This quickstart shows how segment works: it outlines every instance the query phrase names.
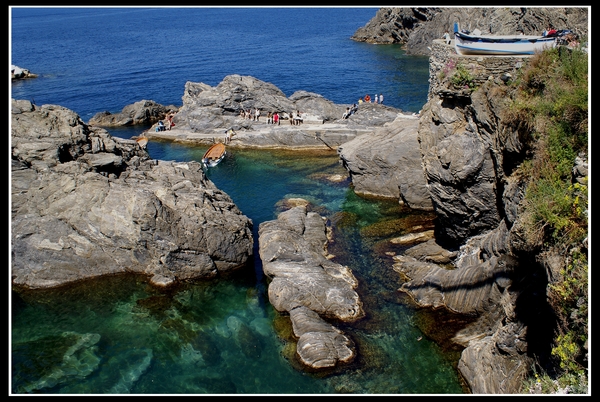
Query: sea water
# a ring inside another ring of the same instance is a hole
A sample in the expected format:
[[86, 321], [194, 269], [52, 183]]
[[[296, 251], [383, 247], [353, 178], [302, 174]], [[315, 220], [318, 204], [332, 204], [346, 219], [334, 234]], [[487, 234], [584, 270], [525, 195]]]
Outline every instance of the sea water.
[[[350, 181], [330, 179], [347, 176], [335, 152], [317, 153], [230, 149], [224, 161], [207, 172], [208, 178], [230, 195], [241, 211], [253, 221], [255, 253], [249, 266], [225, 277], [185, 284], [166, 292], [150, 287], [143, 276], [120, 275], [49, 290], [11, 291], [10, 318], [10, 373], [12, 394], [464, 394], [456, 368], [460, 350], [448, 340], [457, 318], [416, 310], [398, 289], [403, 281], [393, 269], [391, 254], [404, 251], [391, 246], [389, 239], [402, 234], [397, 222], [419, 216], [392, 201], [364, 199], [353, 193]], [[186, 81], [216, 85], [228, 74], [250, 75], [276, 85], [289, 96], [297, 90], [313, 91], [337, 103], [352, 103], [365, 94], [384, 93], [385, 103], [407, 111], [418, 111], [427, 99], [428, 58], [406, 56], [398, 45], [372, 45], [351, 41], [350, 36], [377, 13], [374, 8], [15, 8], [11, 9], [11, 62], [40, 76], [12, 83], [11, 98], [34, 100], [36, 104], [57, 104], [77, 111], [85, 122], [99, 111], [117, 112], [129, 104], [146, 98], [167, 105], [180, 105]], [[259, 223], [275, 219], [289, 198], [305, 198], [313, 210], [328, 218], [335, 240], [329, 251], [357, 277], [366, 317], [357, 323], [336, 324], [356, 344], [357, 358], [348, 365], [318, 373], [307, 372], [297, 361], [289, 317], [274, 310], [267, 299], [268, 280], [263, 276], [257, 241]], [[200, 160], [207, 147], [152, 141], [147, 145], [152, 158], [179, 161]], [[114, 136], [130, 138], [145, 127], [109, 129]]]

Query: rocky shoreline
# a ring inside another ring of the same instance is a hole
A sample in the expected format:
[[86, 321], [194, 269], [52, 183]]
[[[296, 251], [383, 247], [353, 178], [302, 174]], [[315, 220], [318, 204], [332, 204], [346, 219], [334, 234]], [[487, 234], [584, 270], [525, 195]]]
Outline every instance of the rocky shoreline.
[[[420, 307], [446, 310], [472, 317], [474, 321], [455, 334], [453, 341], [464, 347], [457, 369], [475, 394], [518, 394], [523, 381], [531, 372], [538, 341], [549, 328], [544, 288], [563, 257], [549, 254], [533, 258], [523, 246], [519, 212], [527, 184], [514, 167], [526, 158], [526, 136], [517, 129], [503, 125], [502, 115], [508, 106], [507, 97], [497, 96], [527, 61], [524, 57], [505, 58], [461, 57], [461, 62], [468, 65], [479, 88], [473, 92], [454, 87], [449, 77], [438, 74], [449, 61], [458, 58], [441, 40], [428, 41], [431, 50], [429, 99], [418, 119], [383, 105], [363, 104], [350, 119], [341, 119], [347, 105], [336, 105], [319, 95], [301, 91], [288, 98], [274, 86], [251, 77], [228, 76], [215, 88], [202, 83], [186, 83], [182, 106], [176, 109], [176, 128], [167, 132], [146, 131], [150, 139], [205, 143], [223, 141], [225, 130], [233, 127], [238, 133], [230, 146], [309, 148], [323, 148], [337, 151], [358, 194], [391, 197], [413, 209], [435, 210], [437, 218], [433, 234], [424, 235], [389, 268], [405, 281], [399, 290], [405, 293]], [[101, 126], [142, 121], [153, 124], [172, 108], [143, 102], [158, 113], [138, 113], [139, 105], [117, 117], [99, 113], [86, 125], [71, 111], [55, 106], [36, 107], [29, 102], [12, 100], [12, 285], [40, 288], [122, 271], [144, 273], [156, 286], [167, 286], [175, 281], [207, 277], [242, 266], [252, 253], [251, 224], [226, 195], [207, 180], [199, 164], [152, 161], [134, 141], [113, 139]], [[290, 314], [303, 361], [313, 369], [350, 361], [355, 353], [345, 336], [321, 319], [338, 314], [316, 309], [303, 293], [291, 294], [285, 282], [301, 262], [322, 280], [331, 271], [347, 300], [342, 309], [350, 321], [360, 314], [360, 302], [353, 292], [353, 276], [342, 267], [330, 265], [320, 253], [327, 239], [318, 217], [297, 206], [261, 226], [259, 244], [267, 275], [272, 278], [269, 298], [275, 307]], [[239, 110], [251, 107], [279, 111], [301, 110], [322, 123], [280, 128], [240, 119]], [[305, 346], [316, 340], [335, 346], [306, 351]], [[294, 243], [296, 252], [278, 254]], [[494, 16], [496, 22], [508, 17], [508, 12]], [[303, 228], [304, 238], [298, 238], [297, 228]], [[301, 276], [310, 285], [315, 277]], [[577, 169], [587, 174], [587, 164]], [[59, 261], [51, 267], [45, 261]]]

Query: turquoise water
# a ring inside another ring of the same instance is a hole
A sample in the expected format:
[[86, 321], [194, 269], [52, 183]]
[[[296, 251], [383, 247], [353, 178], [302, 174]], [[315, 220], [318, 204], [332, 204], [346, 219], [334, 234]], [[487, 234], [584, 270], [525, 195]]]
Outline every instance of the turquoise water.
[[[339, 182], [328, 180], [333, 175], [347, 175], [334, 152], [315, 154], [284, 151], [242, 150], [230, 148], [225, 161], [208, 171], [208, 177], [229, 194], [242, 211], [253, 220], [255, 236], [261, 222], [273, 219], [285, 206], [284, 199], [300, 197], [309, 200], [313, 209], [331, 220], [335, 241], [330, 250], [338, 262], [350, 266], [360, 283], [358, 290], [368, 316], [358, 322], [338, 325], [357, 345], [358, 357], [349, 365], [322, 373], [306, 373], [295, 358], [289, 318], [275, 311], [268, 302], [266, 281], [257, 251], [250, 265], [224, 278], [183, 285], [166, 293], [149, 287], [143, 277], [123, 275], [95, 280], [54, 290], [12, 292], [12, 388], [14, 393], [76, 394], [457, 394], [464, 392], [456, 371], [457, 349], [439, 346], [419, 328], [416, 312], [397, 290], [402, 282], [391, 267], [391, 258], [384, 252], [394, 251], [385, 240], [400, 233], [373, 229], [376, 225], [414, 215], [401, 209], [396, 202], [365, 200], [354, 195], [347, 180]], [[166, 143], [150, 142], [151, 156], [169, 160], [199, 160], [207, 147], [189, 147]]]
[[[455, 394], [465, 393], [455, 368], [459, 350], [448, 340], [458, 319], [414, 309], [397, 289], [401, 283], [388, 253], [404, 251], [390, 246], [386, 239], [402, 234], [402, 221], [418, 218], [417, 214], [402, 210], [397, 203], [363, 199], [354, 195], [349, 181], [329, 181], [330, 175], [346, 175], [335, 153], [317, 154], [231, 149], [225, 161], [208, 171], [209, 178], [230, 195], [242, 212], [253, 220], [255, 240], [259, 223], [273, 219], [285, 206], [285, 199], [299, 197], [309, 200], [312, 208], [330, 220], [336, 241], [329, 247], [337, 262], [350, 266], [360, 283], [358, 290], [368, 316], [358, 322], [339, 326], [357, 345], [358, 358], [347, 366], [324, 373], [305, 373], [296, 361], [289, 319], [272, 310], [266, 294], [267, 286], [257, 248], [248, 266], [225, 278], [185, 285], [165, 293], [149, 287], [144, 278], [126, 275], [99, 279], [54, 290], [29, 292], [12, 290], [10, 303], [10, 386], [12, 393], [29, 394]], [[98, 111], [120, 112], [123, 107], [143, 99], [180, 106], [186, 81], [203, 82], [214, 87], [228, 74], [250, 75], [277, 86], [288, 96], [299, 90], [317, 93], [336, 103], [352, 103], [366, 94], [384, 93], [385, 103], [411, 113], [420, 110], [428, 98], [428, 57], [407, 57], [399, 45], [374, 45], [354, 42], [349, 37], [375, 15], [378, 8], [115, 8], [15, 7], [10, 12], [10, 62], [38, 74], [39, 78], [11, 83], [11, 97], [71, 108], [86, 122]], [[152, 158], [179, 161], [200, 160], [206, 148], [151, 141], [148, 146]], [[111, 129], [112, 134], [125, 139], [142, 132], [146, 127]]]

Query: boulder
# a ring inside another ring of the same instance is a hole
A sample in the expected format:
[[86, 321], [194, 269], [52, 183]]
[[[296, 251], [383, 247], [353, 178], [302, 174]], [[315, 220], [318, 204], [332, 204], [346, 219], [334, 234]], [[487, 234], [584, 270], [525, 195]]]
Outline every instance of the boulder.
[[298, 338], [297, 352], [301, 362], [306, 365], [312, 368], [317, 369], [333, 367], [340, 362], [345, 363], [351, 362], [356, 357], [353, 341], [332, 325], [323, 320], [318, 314], [304, 306], [300, 306], [290, 311], [290, 318], [292, 322], [294, 335]]
[[10, 66], [11, 76], [11, 80], [25, 79], [30, 78], [36, 78], [39, 76], [36, 74], [32, 73], [27, 69], [26, 69], [13, 65]]
[[370, 134], [359, 136], [354, 139], [343, 144], [337, 150], [343, 165], [349, 172], [356, 194], [392, 198], [397, 199], [402, 203], [413, 209], [432, 211], [433, 206], [427, 185], [426, 178], [421, 165], [421, 153], [418, 140], [418, 133], [419, 121], [416, 117], [399, 114], [392, 122], [375, 129]]
[[156, 286], [167, 286], [176, 282], [211, 277], [223, 272], [244, 266], [253, 252], [252, 221], [240, 212], [229, 196], [207, 179], [199, 162], [178, 163], [153, 160], [135, 141], [113, 138], [106, 130], [86, 125], [74, 111], [54, 105], [34, 106], [29, 101], [12, 101], [11, 132], [12, 146], [11, 193], [12, 285], [33, 288], [46, 288], [100, 276], [127, 272], [147, 275]]
[[178, 111], [175, 106], [164, 106], [150, 100], [142, 100], [133, 104], [125, 106], [120, 113], [113, 114], [108, 111], [98, 112], [89, 120], [88, 124], [103, 127], [112, 127], [136, 125], [148, 125], [156, 123], [160, 120], [165, 119], [168, 114]]
[[307, 211], [306, 205], [300, 205], [280, 213], [276, 220], [264, 222], [259, 226], [259, 251], [265, 275], [269, 278], [268, 293], [270, 302], [277, 311], [290, 313], [295, 334], [299, 337], [297, 351], [303, 363], [313, 368], [331, 367], [339, 363], [350, 361], [354, 356], [352, 342], [338, 330], [319, 317], [351, 322], [364, 316], [362, 304], [356, 291], [357, 281], [349, 268], [328, 260], [326, 248], [328, 238], [325, 220], [316, 213]]

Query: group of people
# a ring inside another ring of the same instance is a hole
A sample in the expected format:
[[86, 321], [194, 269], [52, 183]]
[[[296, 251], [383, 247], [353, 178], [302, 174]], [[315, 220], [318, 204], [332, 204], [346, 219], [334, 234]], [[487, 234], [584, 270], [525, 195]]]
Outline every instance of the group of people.
[[[373, 103], [378, 104], [376, 103], [383, 104], [383, 102], [384, 98], [382, 93], [378, 94], [375, 94], [373, 99]], [[372, 100], [370, 95], [368, 93], [366, 96], [365, 94], [364, 101], [362, 97], [360, 99], [359, 97], [358, 103], [360, 104], [364, 102], [369, 103], [371, 103]]]
[[293, 125], [299, 125], [303, 123], [303, 119], [300, 112], [298, 110], [294, 112], [290, 112], [289, 115], [290, 124]]
[[256, 109], [245, 109], [247, 110], [242, 109], [240, 112], [240, 117], [246, 119], [256, 121], [261, 121], [259, 120], [260, 118], [261, 112], [259, 108], [254, 108]]
[[[255, 121], [260, 121], [261, 112], [259, 108], [255, 108], [251, 109], [241, 109], [239, 117]], [[277, 112], [268, 112], [266, 119], [266, 123], [269, 124], [280, 125], [283, 115], [276, 111]], [[297, 125], [302, 124], [303, 120], [301, 112], [298, 110], [289, 113], [288, 116], [291, 125]]]
[[278, 112], [273, 112], [275, 113], [269, 112], [267, 115], [267, 124], [281, 125], [280, 124], [280, 116]]
[[345, 119], [349, 118], [352, 115], [358, 110], [358, 106], [357, 104], [353, 104], [352, 107], [348, 107], [347, 106], [346, 111], [343, 115], [342, 118]]
[[158, 131], [172, 130], [170, 129], [176, 125], [173, 121], [174, 114], [170, 113], [169, 113], [164, 121], [162, 120], [159, 121], [155, 131], [160, 132]]

